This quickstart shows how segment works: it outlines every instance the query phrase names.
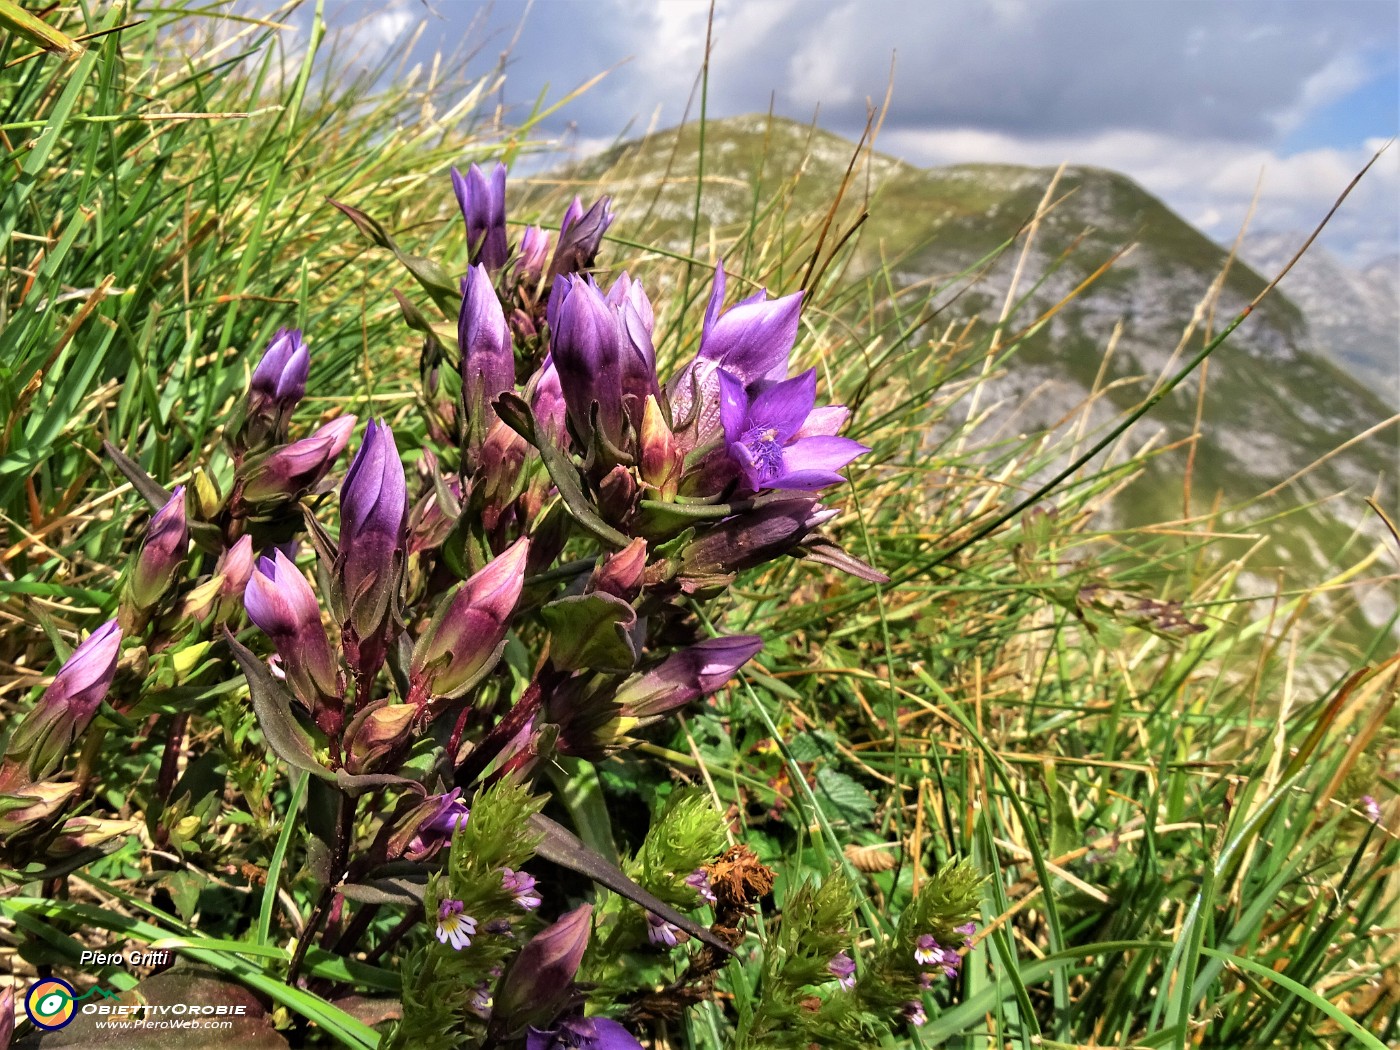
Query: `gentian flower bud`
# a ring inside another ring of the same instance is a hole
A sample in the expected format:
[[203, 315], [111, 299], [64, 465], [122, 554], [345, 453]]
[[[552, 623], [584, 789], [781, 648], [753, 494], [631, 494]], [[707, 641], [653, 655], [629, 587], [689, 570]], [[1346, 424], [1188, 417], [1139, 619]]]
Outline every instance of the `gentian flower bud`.
[[275, 405], [295, 405], [304, 395], [309, 369], [309, 353], [303, 341], [301, 329], [280, 328], [274, 336], [252, 375], [250, 385], [250, 395]]
[[340, 489], [341, 528], [335, 571], [345, 614], [358, 639], [374, 638], [387, 621], [401, 574], [405, 542], [408, 500], [405, 473], [391, 430], [381, 421], [377, 424], [371, 419], [366, 434]]
[[586, 588], [586, 592], [600, 592], [612, 595], [626, 602], [632, 602], [640, 592], [647, 560], [647, 546], [644, 539], [636, 538], [626, 547], [609, 555], [603, 563], [596, 568]]
[[814, 497], [796, 497], [776, 501], [732, 516], [706, 531], [689, 544], [682, 553], [683, 574], [693, 576], [721, 575], [760, 565], [790, 552], [813, 530], [836, 515], [839, 511], [823, 508]]
[[131, 602], [140, 610], [150, 610], [159, 602], [169, 587], [176, 572], [185, 559], [189, 542], [189, 534], [186, 520], [183, 485], [173, 491], [169, 500], [152, 518], [132, 567], [128, 592]]
[[640, 436], [639, 468], [642, 482], [656, 491], [649, 497], [660, 501], [670, 501], [676, 496], [683, 475], [684, 453], [679, 447], [674, 434], [665, 419], [657, 397], [647, 396]]
[[309, 366], [309, 354], [299, 329], [282, 328], [277, 331], [252, 374], [241, 423], [237, 425], [236, 444], [241, 448], [259, 449], [284, 439], [287, 424], [296, 405], [304, 395]]
[[[562, 219], [558, 242], [549, 269], [550, 279], [585, 270], [592, 266], [604, 234], [614, 218], [609, 206], [609, 198], [605, 196], [596, 201], [585, 214], [580, 199], [575, 197]], [[556, 280], [551, 287], [551, 297], [559, 286]]]
[[437, 613], [413, 650], [410, 668], [411, 691], [424, 702], [430, 696], [454, 698], [464, 695], [496, 664], [503, 646], [511, 616], [521, 593], [530, 540], [521, 538], [452, 592], [441, 604]]
[[236, 543], [221, 554], [212, 576], [184, 595], [180, 609], [180, 618], [201, 622], [217, 609], [219, 621], [226, 620], [241, 603], [242, 597], [253, 568], [251, 537], [245, 533]]
[[742, 635], [709, 639], [674, 654], [649, 671], [623, 684], [614, 695], [625, 716], [640, 720], [652, 720], [701, 696], [715, 692], [727, 683], [742, 665], [763, 648], [761, 637]]
[[112, 684], [121, 647], [122, 632], [116, 620], [111, 620], [99, 627], [71, 653], [34, 707], [23, 719], [12, 735], [0, 773], [0, 790], [42, 780], [56, 769], [73, 742], [87, 728]]
[[219, 592], [221, 618], [226, 617], [229, 611], [226, 603], [241, 599], [254, 568], [251, 537], [245, 534], [221, 554], [215, 568], [215, 577], [221, 580]]
[[516, 487], [530, 446], [516, 431], [499, 420], [495, 420], [480, 450], [477, 474], [482, 501], [482, 523], [488, 534], [494, 532], [500, 519], [516, 493]]
[[482, 265], [493, 273], [505, 265], [508, 255], [508, 245], [505, 222], [506, 205], [505, 196], [507, 169], [503, 163], [497, 163], [489, 179], [477, 164], [472, 164], [465, 176], [454, 167], [451, 174], [455, 193], [464, 218], [471, 261]]
[[550, 246], [550, 235], [540, 227], [533, 226], [526, 229], [521, 239], [516, 267], [517, 278], [520, 283], [533, 289], [537, 285], [549, 260]]
[[355, 416], [342, 416], [324, 425], [311, 436], [277, 448], [249, 467], [243, 487], [243, 500], [252, 503], [295, 500], [322, 480], [345, 447], [357, 421]]
[[621, 451], [624, 447], [624, 421], [630, 421], [634, 430], [640, 429], [646, 398], [659, 393], [649, 329], [634, 300], [640, 292], [616, 296], [617, 303], [605, 298], [591, 279], [567, 276], [563, 291], [551, 299], [553, 314], [552, 356], [574, 432], [591, 443], [593, 405], [597, 405], [598, 422], [607, 441]]
[[352, 774], [372, 772], [380, 759], [394, 751], [398, 745], [406, 740], [417, 710], [414, 705], [402, 703], [391, 704], [385, 697], [364, 706], [350, 722], [345, 733], [346, 770]]
[[270, 637], [277, 651], [283, 671], [296, 696], [310, 709], [323, 729], [335, 722], [333, 718], [322, 719], [325, 708], [339, 712], [342, 690], [339, 670], [321, 619], [321, 613], [315, 594], [296, 566], [278, 549], [273, 558], [261, 557], [245, 591], [244, 600], [250, 620]]
[[475, 446], [479, 444], [496, 418], [490, 402], [501, 393], [513, 389], [515, 380], [513, 351], [510, 331], [500, 302], [485, 267], [479, 265], [471, 268], [462, 282], [463, 296], [458, 325], [463, 400], [468, 430]]
[[528, 1025], [548, 1022], [554, 1018], [569, 997], [574, 977], [580, 964], [590, 936], [592, 905], [584, 905], [566, 914], [526, 943], [503, 978], [495, 1000], [493, 1024], [506, 1033], [519, 1033]]
[[[0, 836], [8, 837], [47, 821], [65, 805], [78, 789], [78, 783], [43, 782], [30, 784], [16, 784], [12, 793], [0, 793]], [[11, 770], [20, 781], [27, 779], [20, 773], [20, 767], [17, 763]], [[0, 783], [6, 779], [6, 767], [0, 767]]]
[[558, 372], [554, 364], [553, 356], [549, 353], [528, 387], [528, 398], [535, 420], [556, 446], [562, 449], [568, 446], [567, 421], [567, 409]]

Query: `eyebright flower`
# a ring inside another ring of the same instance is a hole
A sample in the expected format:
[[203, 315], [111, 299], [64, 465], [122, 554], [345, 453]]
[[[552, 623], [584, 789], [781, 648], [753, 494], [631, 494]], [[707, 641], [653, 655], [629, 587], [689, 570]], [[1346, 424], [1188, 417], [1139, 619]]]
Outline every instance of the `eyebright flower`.
[[921, 965], [927, 966], [936, 965], [942, 961], [942, 948], [934, 937], [929, 934], [924, 934], [917, 939], [914, 954], [915, 961]]
[[472, 936], [476, 934], [476, 919], [464, 914], [464, 904], [460, 900], [446, 899], [441, 902], [438, 911], [438, 922], [435, 934], [440, 942], [450, 945], [455, 951], [470, 946]]
[[654, 914], [647, 912], [646, 916], [648, 923], [648, 937], [650, 942], [655, 945], [669, 947], [675, 947], [680, 939], [684, 939], [687, 935], [676, 926]]
[[903, 1016], [906, 1022], [915, 1027], [922, 1027], [927, 1021], [927, 1016], [921, 1002], [912, 1000], [905, 1003]]
[[1362, 807], [1368, 819], [1374, 824], [1380, 824], [1382, 815], [1379, 804], [1373, 796], [1369, 795], [1364, 795], [1361, 799]]
[[484, 980], [473, 989], [468, 1001], [468, 1008], [479, 1017], [486, 1019], [490, 1017], [493, 1004], [493, 1000], [491, 992], [491, 985], [488, 981]]
[[504, 867], [502, 877], [503, 888], [514, 895], [515, 903], [524, 910], [532, 910], [540, 906], [543, 901], [536, 890], [536, 881], [534, 877], [523, 871], [515, 871]]
[[964, 946], [971, 947], [971, 938], [977, 933], [977, 927], [975, 922], [970, 922], [954, 928], [954, 931], [964, 936]]
[[857, 441], [828, 433], [824, 420], [809, 421], [815, 409], [816, 377], [814, 368], [792, 379], [768, 385], [752, 399], [742, 380], [722, 368], [718, 373], [720, 392], [720, 415], [727, 450], [753, 490], [772, 489], [816, 490], [845, 480], [835, 472], [869, 449]]
[[830, 960], [827, 967], [828, 971], [837, 978], [841, 987], [847, 989], [855, 988], [856, 980], [855, 973], [856, 967], [854, 961], [846, 952], [843, 951]]
[[707, 872], [703, 869], [697, 869], [685, 878], [685, 883], [694, 889], [702, 900], [711, 903], [715, 903], [717, 899], [713, 891]]

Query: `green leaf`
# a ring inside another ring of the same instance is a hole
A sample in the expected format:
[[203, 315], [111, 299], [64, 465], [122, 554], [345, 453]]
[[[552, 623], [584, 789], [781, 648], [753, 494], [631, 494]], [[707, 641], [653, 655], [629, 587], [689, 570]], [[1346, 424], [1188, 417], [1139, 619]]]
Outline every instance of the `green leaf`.
[[636, 613], [629, 604], [612, 595], [600, 593], [564, 597], [542, 606], [541, 615], [550, 632], [550, 658], [557, 667], [570, 671], [588, 669], [600, 671], [628, 672], [636, 665], [637, 653], [630, 630], [636, 623]]

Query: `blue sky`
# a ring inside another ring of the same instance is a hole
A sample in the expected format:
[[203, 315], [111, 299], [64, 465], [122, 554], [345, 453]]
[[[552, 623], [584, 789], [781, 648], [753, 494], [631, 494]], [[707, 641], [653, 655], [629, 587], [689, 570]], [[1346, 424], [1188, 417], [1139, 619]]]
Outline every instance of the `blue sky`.
[[[1211, 235], [1229, 241], [1243, 219], [1262, 172], [1263, 194], [1254, 229], [1309, 230], [1378, 145], [1400, 132], [1400, 3], [1388, 0], [716, 0], [709, 113], [721, 116], [774, 109], [855, 137], [863, 126], [868, 100], [881, 100], [894, 62], [894, 102], [877, 148], [919, 165], [984, 161], [1052, 166], [1064, 161], [1110, 167], [1128, 174]], [[552, 126], [576, 154], [608, 144], [630, 126], [632, 133], [680, 122], [700, 68], [708, 7], [706, 0], [398, 0], [328, 0], [328, 19], [348, 29], [366, 53], [393, 52], [423, 25], [411, 58], [427, 62], [435, 48], [477, 50], [472, 68], [484, 73], [514, 41], [501, 94], [507, 110], [528, 108], [546, 84], [555, 99], [600, 71], [611, 70], [600, 84], [567, 106]], [[1396, 252], [1400, 233], [1400, 148], [1393, 147], [1324, 235], [1324, 244], [1357, 265]]]

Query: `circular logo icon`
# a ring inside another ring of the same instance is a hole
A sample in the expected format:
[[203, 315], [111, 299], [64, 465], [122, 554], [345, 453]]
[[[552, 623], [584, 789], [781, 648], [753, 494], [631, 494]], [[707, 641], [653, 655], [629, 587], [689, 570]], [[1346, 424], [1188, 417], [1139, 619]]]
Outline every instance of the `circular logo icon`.
[[73, 987], [62, 979], [48, 978], [37, 982], [30, 986], [26, 996], [26, 1009], [30, 1020], [38, 1028], [45, 1030], [57, 1030], [66, 1026], [74, 1019], [76, 993]]

